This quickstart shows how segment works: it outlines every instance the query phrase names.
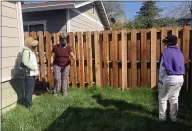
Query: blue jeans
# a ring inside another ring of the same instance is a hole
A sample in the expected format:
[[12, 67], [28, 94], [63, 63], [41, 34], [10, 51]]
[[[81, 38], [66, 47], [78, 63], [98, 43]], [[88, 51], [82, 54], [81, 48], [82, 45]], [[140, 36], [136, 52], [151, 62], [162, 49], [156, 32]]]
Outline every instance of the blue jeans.
[[32, 96], [34, 91], [35, 85], [35, 77], [33, 76], [27, 76], [24, 80], [25, 85], [24, 88], [24, 98], [25, 106], [28, 108], [32, 106]]

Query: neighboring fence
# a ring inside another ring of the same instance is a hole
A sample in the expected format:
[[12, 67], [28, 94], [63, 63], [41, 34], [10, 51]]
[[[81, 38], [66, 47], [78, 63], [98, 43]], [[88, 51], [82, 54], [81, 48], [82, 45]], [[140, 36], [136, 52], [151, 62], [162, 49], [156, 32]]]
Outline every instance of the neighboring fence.
[[[191, 86], [191, 76], [192, 72], [191, 68], [192, 48], [192, 44], [190, 41], [190, 29], [189, 25], [184, 27], [162, 28], [158, 28], [138, 30], [120, 30], [97, 32], [89, 32], [81, 33], [83, 32], [71, 33], [68, 34], [68, 40], [71, 46], [77, 57], [77, 60], [71, 60], [71, 68], [70, 72], [69, 83], [74, 87], [90, 87], [94, 85], [107, 87], [108, 86], [125, 89], [127, 88], [146, 87], [155, 87], [157, 83], [160, 55], [164, 48], [162, 41], [163, 38], [170, 34], [178, 35], [178, 44], [184, 54], [186, 67], [185, 84], [186, 89]], [[53, 86], [53, 74], [50, 67], [51, 59], [51, 54], [52, 46], [58, 43], [58, 39], [59, 35], [57, 33], [51, 34], [47, 32], [40, 32], [36, 33], [31, 31], [30, 36], [34, 37], [38, 36], [39, 44], [38, 48], [36, 52], [39, 62], [40, 74], [39, 81], [46, 82], [51, 89]], [[25, 37], [29, 36], [29, 34], [25, 32]]]

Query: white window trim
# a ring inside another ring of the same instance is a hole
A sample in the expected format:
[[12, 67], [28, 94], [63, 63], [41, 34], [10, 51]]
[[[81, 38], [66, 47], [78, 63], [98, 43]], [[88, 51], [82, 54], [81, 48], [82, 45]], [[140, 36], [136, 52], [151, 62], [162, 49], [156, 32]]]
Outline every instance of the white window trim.
[[68, 9], [66, 10], [66, 14], [67, 26], [67, 33], [70, 32], [71, 32], [70, 25], [71, 27], [70, 20], [70, 9]]
[[23, 26], [23, 21], [21, 7], [21, 2], [18, 2], [17, 5], [18, 10], [17, 11], [17, 18], [19, 18], [18, 27], [19, 30], [20, 28], [19, 33], [19, 37], [20, 45], [20, 49], [21, 51], [24, 46], [24, 36], [23, 31], [24, 33]]
[[29, 30], [29, 25], [42, 24], [43, 24], [44, 28], [44, 32], [48, 30], [46, 29], [47, 21], [45, 20], [41, 20], [43, 21], [33, 21], [27, 22], [23, 22], [23, 25], [26, 26], [27, 24], [28, 28], [28, 32]]
[[83, 13], [76, 9], [72, 9], [72, 10], [80, 15], [81, 15], [94, 22], [103, 27], [104, 27], [103, 24], [102, 24], [95, 20]]

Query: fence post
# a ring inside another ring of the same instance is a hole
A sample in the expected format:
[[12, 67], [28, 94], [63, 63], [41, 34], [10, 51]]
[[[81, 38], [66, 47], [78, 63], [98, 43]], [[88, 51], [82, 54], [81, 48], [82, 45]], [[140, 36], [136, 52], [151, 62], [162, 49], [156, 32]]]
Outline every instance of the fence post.
[[121, 36], [122, 40], [122, 44], [121, 42], [122, 49], [122, 53], [121, 51], [122, 55], [122, 90], [126, 89], [127, 87], [127, 32], [124, 30], [123, 29], [121, 33], [122, 37]]
[[156, 80], [157, 76], [156, 78], [157, 72], [156, 74], [157, 70], [156, 57], [156, 47], [157, 33], [155, 28], [153, 29], [151, 29], [151, 85], [150, 83], [151, 87], [152, 88], [156, 87], [156, 83], [157, 81]]
[[[71, 60], [71, 66], [70, 75], [72, 82], [71, 80], [72, 84], [72, 87], [76, 87], [77, 86], [76, 73], [76, 60]], [[70, 32], [69, 37], [69, 42], [71, 47], [74, 54], [76, 55], [75, 44], [74, 37], [74, 33], [72, 32]]]
[[96, 86], [102, 86], [102, 82], [100, 81], [102, 81], [101, 72], [101, 52], [100, 47], [101, 49], [100, 45], [101, 47], [99, 39], [99, 32], [94, 32], [94, 39], [95, 53], [95, 68], [96, 72], [95, 70], [96, 74]]
[[137, 87], [137, 72], [136, 74], [137, 70], [137, 51], [135, 50], [137, 50], [136, 46], [137, 48], [136, 43], [136, 30], [135, 29], [131, 31], [131, 69], [132, 67], [131, 72], [131, 88], [133, 88], [133, 89]]

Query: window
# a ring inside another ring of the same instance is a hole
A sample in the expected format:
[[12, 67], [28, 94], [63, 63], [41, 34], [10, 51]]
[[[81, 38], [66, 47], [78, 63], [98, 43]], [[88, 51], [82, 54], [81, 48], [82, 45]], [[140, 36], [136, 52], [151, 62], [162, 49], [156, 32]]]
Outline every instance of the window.
[[24, 27], [23, 25], [24, 32], [39, 32], [40, 31], [45, 32], [46, 30], [46, 21], [36, 21], [32, 22], [24, 22]]

